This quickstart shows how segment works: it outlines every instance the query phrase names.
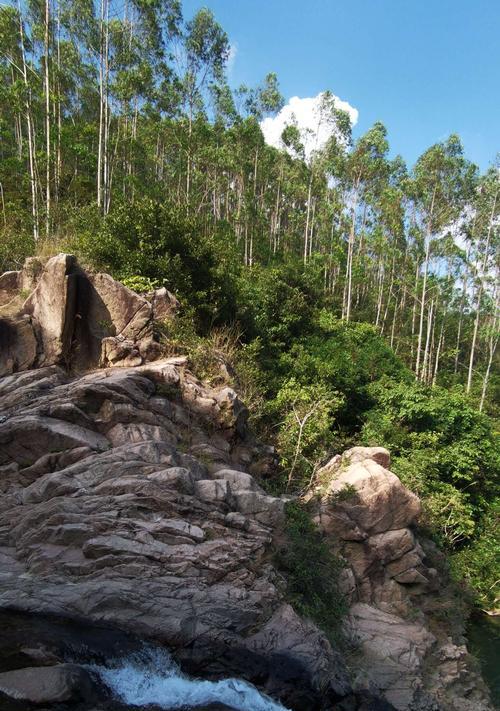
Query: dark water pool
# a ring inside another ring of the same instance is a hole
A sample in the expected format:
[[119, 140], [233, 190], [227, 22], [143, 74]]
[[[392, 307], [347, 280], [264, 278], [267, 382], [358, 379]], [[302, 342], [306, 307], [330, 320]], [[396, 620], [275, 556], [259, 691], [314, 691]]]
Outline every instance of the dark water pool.
[[470, 650], [478, 659], [481, 665], [482, 674], [484, 679], [490, 688], [493, 702], [496, 708], [500, 708], [500, 616], [494, 617], [483, 614], [472, 617], [468, 629], [468, 637]]

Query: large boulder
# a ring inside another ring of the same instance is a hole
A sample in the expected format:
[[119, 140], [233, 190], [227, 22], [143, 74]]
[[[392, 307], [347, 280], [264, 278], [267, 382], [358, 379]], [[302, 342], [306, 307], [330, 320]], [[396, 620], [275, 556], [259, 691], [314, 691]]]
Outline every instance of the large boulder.
[[352, 635], [358, 646], [358, 654], [355, 686], [365, 687], [371, 685], [383, 691], [385, 697], [397, 709], [408, 709], [414, 700], [416, 692], [421, 685], [421, 669], [427, 653], [431, 650], [436, 640], [423, 624], [403, 620], [401, 617], [389, 614], [367, 604], [356, 604], [351, 608], [349, 623], [351, 627]]
[[8, 271], [0, 275], [0, 306], [11, 300], [16, 296], [19, 289], [19, 271]]
[[264, 656], [270, 656], [273, 660], [273, 673], [268, 680], [266, 690], [269, 694], [279, 694], [285, 685], [290, 687], [289, 699], [293, 706], [307, 701], [310, 686], [322, 692], [325, 705], [348, 695], [351, 689], [349, 677], [340, 654], [330, 646], [314, 624], [299, 617], [290, 605], [284, 603], [261, 629], [249, 639], [248, 648]]
[[38, 342], [36, 336], [32, 320], [29, 316], [21, 316], [13, 319], [0, 319], [0, 377], [15, 372], [25, 370], [34, 365], [37, 357]]
[[[318, 473], [318, 485], [309, 492], [308, 498], [315, 511], [315, 519], [330, 544], [347, 562], [339, 584], [352, 604], [345, 631], [357, 651], [351, 663], [355, 671], [353, 686], [358, 693], [368, 690], [375, 691], [399, 711], [444, 711], [488, 709], [488, 702], [480, 679], [464, 662], [459, 647], [450, 641], [448, 628], [425, 614], [428, 606], [441, 604], [441, 582], [415, 532], [421, 503], [389, 469], [390, 453], [381, 447], [356, 447], [340, 455], [336, 455]], [[463, 660], [461, 664], [449, 661], [449, 654]]]
[[153, 311], [153, 319], [159, 321], [170, 321], [176, 316], [180, 309], [180, 303], [174, 295], [164, 287], [162, 287], [147, 294], [147, 298], [151, 303]]
[[24, 312], [32, 316], [38, 324], [40, 329], [42, 352], [40, 362], [47, 365], [69, 361], [73, 330], [74, 310], [76, 294], [74, 277], [70, 274], [77, 260], [72, 255], [60, 254], [47, 261], [39, 278], [35, 289], [24, 304]]
[[317, 475], [319, 479], [322, 479], [334, 476], [339, 471], [341, 467], [345, 468], [350, 464], [355, 464], [367, 460], [373, 460], [388, 470], [390, 466], [390, 454], [388, 450], [382, 447], [370, 447], [356, 446], [344, 452], [342, 455], [338, 454], [334, 455], [329, 461], [318, 470]]
[[144, 360], [139, 350], [139, 344], [142, 338], [152, 338], [152, 306], [146, 299], [115, 280], [110, 275], [102, 273], [92, 274], [77, 268], [76, 273], [77, 289], [75, 330], [73, 358], [78, 368], [82, 369], [90, 367], [123, 365], [130, 366], [141, 364]]
[[342, 538], [352, 540], [363, 540], [374, 534], [405, 528], [415, 523], [420, 514], [421, 506], [418, 497], [404, 487], [397, 476], [371, 458], [366, 458], [349, 465], [346, 469], [341, 469], [328, 486], [325, 497], [326, 503], [321, 512], [321, 524], [325, 531], [337, 533]]
[[31, 667], [0, 673], [0, 694], [13, 699], [37, 705], [46, 704], [54, 704], [71, 701], [77, 701], [83, 698], [89, 698], [92, 694], [93, 683], [88, 672], [81, 667], [73, 664], [60, 664], [53, 666]]
[[136, 293], [106, 274], [87, 272], [78, 265], [74, 256], [67, 254], [60, 254], [47, 260], [28, 258], [20, 272], [5, 272], [0, 278], [0, 375], [27, 369], [33, 366], [59, 364], [81, 372], [99, 366], [134, 366], [161, 358], [161, 346], [155, 339], [153, 324], [155, 319], [173, 319], [179, 307], [177, 299], [164, 288], [151, 293], [151, 300]]
[[137, 340], [144, 335], [151, 323], [152, 315], [152, 306], [146, 299], [115, 280], [109, 274], [99, 273], [89, 277], [96, 294], [94, 301], [88, 307], [88, 317], [93, 324], [103, 320], [109, 320], [109, 329], [114, 332], [109, 335], [118, 335], [126, 339]]

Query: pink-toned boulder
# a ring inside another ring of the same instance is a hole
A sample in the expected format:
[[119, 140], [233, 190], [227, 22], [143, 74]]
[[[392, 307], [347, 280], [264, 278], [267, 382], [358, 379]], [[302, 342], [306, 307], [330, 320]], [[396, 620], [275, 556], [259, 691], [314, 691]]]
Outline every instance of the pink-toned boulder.
[[23, 307], [24, 312], [32, 316], [39, 323], [42, 345], [41, 361], [45, 366], [62, 362], [69, 357], [73, 327], [73, 317], [75, 294], [75, 281], [69, 273], [76, 261], [74, 256], [66, 254], [60, 254], [47, 261], [39, 278], [35, 289], [28, 298]]
[[340, 472], [331, 482], [328, 488], [321, 514], [321, 523], [326, 532], [334, 532], [346, 540], [362, 540], [372, 535], [407, 527], [415, 523], [420, 513], [421, 507], [418, 497], [404, 487], [397, 476], [372, 459], [365, 459], [352, 464], [345, 470]]

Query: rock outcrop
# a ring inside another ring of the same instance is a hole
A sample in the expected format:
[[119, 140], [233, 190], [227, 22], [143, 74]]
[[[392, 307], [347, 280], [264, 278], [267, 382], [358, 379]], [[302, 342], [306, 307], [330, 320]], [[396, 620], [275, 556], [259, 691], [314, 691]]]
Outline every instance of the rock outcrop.
[[75, 701], [92, 696], [92, 689], [93, 685], [89, 675], [86, 671], [77, 665], [65, 664], [58, 664], [47, 667], [31, 667], [0, 673], [0, 693], [17, 700], [35, 705], [56, 704], [62, 702]]
[[357, 649], [354, 687], [375, 689], [398, 709], [478, 711], [489, 708], [487, 693], [480, 678], [473, 670], [462, 639], [452, 640], [446, 624], [438, 624], [430, 611], [442, 593], [442, 581], [413, 529], [420, 513], [420, 502], [389, 469], [390, 453], [382, 448], [356, 447], [334, 458], [318, 472], [319, 485], [307, 495], [316, 510], [315, 519], [335, 550], [343, 556], [348, 564], [343, 577], [343, 586], [352, 603], [347, 627], [348, 633]]
[[153, 325], [155, 320], [168, 320], [174, 317], [179, 308], [178, 300], [163, 287], [145, 295], [137, 294], [106, 274], [84, 272], [72, 255], [60, 254], [44, 261], [29, 258], [20, 272], [6, 272], [0, 279], [0, 337], [3, 345], [0, 354], [0, 376], [40, 366], [59, 365], [80, 371], [99, 366], [135, 366], [159, 358], [162, 350], [155, 341]]
[[167, 643], [187, 669], [209, 676], [238, 675], [259, 683], [267, 692], [278, 695], [294, 709], [311, 708], [321, 699], [333, 701], [350, 695], [350, 686], [344, 663], [322, 633], [311, 623], [303, 621], [283, 600], [281, 579], [271, 563], [271, 539], [283, 520], [284, 501], [266, 494], [243, 466], [259, 459], [262, 450], [244, 437], [245, 408], [231, 389], [207, 389], [187, 370], [184, 359], [171, 359], [133, 368], [102, 369], [79, 377], [70, 377], [57, 365], [9, 375], [0, 380], [0, 564], [0, 607], [83, 619], [128, 630]]

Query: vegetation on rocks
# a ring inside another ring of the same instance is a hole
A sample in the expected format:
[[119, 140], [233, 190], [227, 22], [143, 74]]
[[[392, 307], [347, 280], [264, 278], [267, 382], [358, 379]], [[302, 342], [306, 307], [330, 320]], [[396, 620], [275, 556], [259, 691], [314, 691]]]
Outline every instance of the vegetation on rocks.
[[314, 524], [306, 510], [294, 502], [289, 502], [285, 508], [286, 520], [285, 531], [288, 540], [287, 545], [280, 547], [275, 558], [278, 566], [287, 576], [287, 594], [294, 607], [300, 614], [312, 619], [333, 639], [339, 640], [341, 623], [349, 604], [339, 588], [339, 576], [345, 564], [340, 557], [334, 555]]
[[493, 520], [498, 508], [498, 397], [500, 173], [496, 164], [482, 174], [466, 157], [455, 134], [426, 150], [411, 169], [391, 153], [386, 129], [379, 121], [362, 136], [353, 137], [348, 118], [325, 91], [319, 112], [319, 122], [336, 127], [326, 145], [306, 156], [305, 138], [293, 124], [284, 129], [279, 149], [265, 143], [259, 121], [279, 110], [283, 103], [276, 74], [269, 73], [258, 87], [230, 87], [224, 72], [230, 49], [227, 35], [207, 8], [185, 21], [179, 2], [121, 4], [50, 0], [43, 3], [9, 4], [0, 8], [0, 270], [17, 269], [27, 255], [73, 251], [85, 265], [108, 272], [139, 292], [165, 285], [181, 299], [185, 315], [179, 325], [165, 327], [165, 342], [172, 352], [187, 352], [202, 377], [216, 378], [221, 357], [234, 368], [233, 376], [252, 408], [252, 424], [262, 437], [276, 444], [282, 465], [272, 485], [276, 491], [300, 492], [329, 455], [359, 442], [387, 446], [393, 454], [394, 470], [424, 501], [424, 522], [435, 539], [451, 553], [458, 576], [471, 582], [482, 605], [493, 605], [499, 576]]

